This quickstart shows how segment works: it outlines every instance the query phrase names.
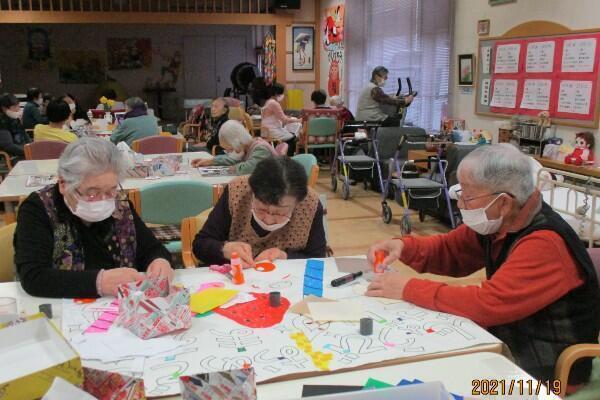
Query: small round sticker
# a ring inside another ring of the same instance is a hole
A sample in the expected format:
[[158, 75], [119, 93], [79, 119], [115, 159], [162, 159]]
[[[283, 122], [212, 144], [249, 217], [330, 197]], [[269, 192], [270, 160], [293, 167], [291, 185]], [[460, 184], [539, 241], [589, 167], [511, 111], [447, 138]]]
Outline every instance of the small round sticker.
[[254, 268], [256, 271], [263, 272], [270, 272], [274, 270], [276, 268], [274, 264], [270, 262], [260, 262], [256, 264]]

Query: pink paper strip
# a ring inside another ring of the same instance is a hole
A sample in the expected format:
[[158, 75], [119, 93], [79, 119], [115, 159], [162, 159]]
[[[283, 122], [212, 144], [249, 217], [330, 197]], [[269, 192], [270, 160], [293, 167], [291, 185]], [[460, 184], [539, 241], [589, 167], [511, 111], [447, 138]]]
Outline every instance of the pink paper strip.
[[118, 315], [118, 301], [115, 299], [109, 306], [92, 325], [85, 330], [84, 333], [103, 333], [107, 332], [114, 322]]

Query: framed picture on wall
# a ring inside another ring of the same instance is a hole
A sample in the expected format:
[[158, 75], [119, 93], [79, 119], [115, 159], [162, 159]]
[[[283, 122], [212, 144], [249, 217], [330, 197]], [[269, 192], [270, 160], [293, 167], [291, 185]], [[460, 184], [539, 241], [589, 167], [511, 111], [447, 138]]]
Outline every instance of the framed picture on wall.
[[474, 79], [474, 75], [475, 59], [474, 54], [462, 54], [458, 56], [458, 70], [459, 78], [458, 82], [459, 86], [473, 86]]
[[294, 26], [292, 29], [292, 41], [293, 57], [292, 70], [314, 70], [314, 28], [305, 26]]
[[490, 21], [491, 20], [488, 19], [484, 20], [479, 20], [477, 26], [477, 32], [479, 36], [485, 36], [489, 35], [490, 29]]

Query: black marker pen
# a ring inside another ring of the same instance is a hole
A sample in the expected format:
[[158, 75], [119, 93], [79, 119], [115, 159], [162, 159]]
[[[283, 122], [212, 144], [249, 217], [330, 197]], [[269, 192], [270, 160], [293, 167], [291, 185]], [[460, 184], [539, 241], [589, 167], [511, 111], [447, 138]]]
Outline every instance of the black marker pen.
[[349, 282], [353, 281], [364, 274], [361, 270], [358, 272], [349, 274], [335, 279], [330, 282], [333, 287], [337, 287]]

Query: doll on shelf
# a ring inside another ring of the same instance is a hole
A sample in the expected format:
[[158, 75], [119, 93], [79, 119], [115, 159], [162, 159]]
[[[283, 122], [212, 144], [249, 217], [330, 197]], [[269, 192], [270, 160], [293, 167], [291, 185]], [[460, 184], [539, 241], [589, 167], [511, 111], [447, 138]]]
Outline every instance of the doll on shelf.
[[581, 132], [576, 134], [575, 144], [575, 148], [573, 152], [569, 155], [565, 157], [565, 163], [568, 164], [580, 165], [587, 164], [592, 164], [594, 160], [593, 148], [594, 146], [594, 135], [590, 132]]

